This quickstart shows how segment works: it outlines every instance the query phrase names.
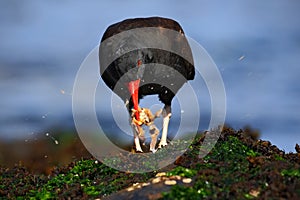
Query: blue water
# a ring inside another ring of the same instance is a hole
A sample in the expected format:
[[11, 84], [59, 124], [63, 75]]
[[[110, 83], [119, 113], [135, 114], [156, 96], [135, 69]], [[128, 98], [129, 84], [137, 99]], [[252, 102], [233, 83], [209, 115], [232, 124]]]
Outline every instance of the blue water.
[[[300, 81], [298, 77], [300, 73], [300, 27], [299, 23], [300, 13], [300, 2], [294, 1], [237, 1], [230, 1], [221, 6], [217, 1], [179, 1], [175, 3], [169, 0], [163, 1], [158, 0], [145, 2], [136, 0], [128, 2], [124, 1], [92, 1], [88, 3], [69, 1], [30, 1], [22, 2], [14, 0], [0, 2], [0, 117], [0, 139], [26, 138], [55, 130], [51, 127], [69, 128], [74, 126], [72, 118], [72, 89], [77, 70], [85, 57], [98, 43], [107, 26], [113, 23], [130, 17], [155, 15], [168, 17], [178, 20], [183, 27], [187, 35], [194, 39], [204, 47], [212, 57], [219, 69], [224, 81], [227, 97], [227, 108], [226, 123], [237, 129], [247, 125], [260, 130], [262, 139], [266, 139], [288, 152], [293, 151], [296, 143], [300, 143]], [[205, 118], [205, 112], [209, 112], [206, 105], [202, 105]]]

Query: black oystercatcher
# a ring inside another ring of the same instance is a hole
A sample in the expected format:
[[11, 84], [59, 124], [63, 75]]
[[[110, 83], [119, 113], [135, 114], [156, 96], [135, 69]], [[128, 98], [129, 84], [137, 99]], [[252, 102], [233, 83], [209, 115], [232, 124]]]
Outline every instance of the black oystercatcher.
[[[158, 94], [160, 101], [165, 105], [162, 112], [163, 118], [163, 127], [161, 139], [158, 148], [167, 145], [167, 135], [169, 122], [171, 115], [171, 103], [173, 98], [177, 92], [187, 80], [193, 80], [195, 75], [195, 69], [193, 63], [192, 52], [182, 29], [178, 22], [171, 19], [156, 17], [142, 18], [128, 19], [112, 25], [107, 28], [102, 38], [99, 50], [100, 70], [101, 76], [107, 86], [117, 94], [125, 103], [132, 118], [130, 121], [133, 129], [136, 151], [142, 152], [139, 139], [143, 138], [140, 126], [147, 124], [144, 117], [140, 117], [145, 115], [145, 109], [141, 109], [138, 104], [140, 99], [147, 95]], [[151, 141], [150, 150], [156, 152], [155, 146], [156, 142]], [[150, 121], [154, 119], [149, 117]]]

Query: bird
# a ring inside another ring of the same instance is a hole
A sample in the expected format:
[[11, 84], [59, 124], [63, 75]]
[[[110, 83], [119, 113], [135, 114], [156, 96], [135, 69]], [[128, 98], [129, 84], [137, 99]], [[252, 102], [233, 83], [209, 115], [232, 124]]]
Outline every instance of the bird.
[[[167, 137], [169, 124], [172, 113], [171, 108], [172, 101], [178, 91], [186, 82], [194, 79], [195, 75], [195, 70], [192, 52], [187, 39], [181, 26], [178, 22], [170, 18], [156, 17], [147, 17], [145, 18], [132, 18], [121, 21], [108, 26], [103, 35], [99, 47], [99, 52], [100, 74], [102, 79], [107, 86], [123, 100], [129, 113], [130, 123], [133, 133], [136, 152], [143, 152], [140, 144], [140, 140], [144, 141], [143, 134], [140, 127], [144, 124], [140, 119], [145, 109], [140, 108], [139, 101], [144, 97], [148, 95], [158, 95], [159, 99], [164, 105], [160, 113], [154, 115], [157, 117], [161, 114], [163, 118], [163, 124], [161, 138], [158, 145], [158, 149], [167, 145]], [[153, 153], [157, 150], [155, 146], [156, 142], [151, 141], [150, 149]]]

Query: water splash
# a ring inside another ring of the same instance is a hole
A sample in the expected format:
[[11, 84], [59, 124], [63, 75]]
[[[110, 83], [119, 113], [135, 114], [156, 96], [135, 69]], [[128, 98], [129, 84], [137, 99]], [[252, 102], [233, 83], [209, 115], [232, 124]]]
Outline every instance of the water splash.
[[45, 134], [45, 135], [53, 140], [53, 141], [57, 146], [59, 144], [58, 140], [57, 140], [52, 136], [48, 133]]

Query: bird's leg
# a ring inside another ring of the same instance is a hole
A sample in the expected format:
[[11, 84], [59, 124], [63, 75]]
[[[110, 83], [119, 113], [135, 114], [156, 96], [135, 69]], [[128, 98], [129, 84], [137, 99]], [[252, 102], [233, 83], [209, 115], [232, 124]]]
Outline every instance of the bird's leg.
[[139, 135], [138, 136], [143, 145], [145, 145], [145, 141], [144, 130], [142, 127], [143, 126], [138, 126], [139, 131]]
[[159, 135], [159, 131], [157, 127], [154, 124], [150, 125], [149, 130], [149, 131], [151, 135], [150, 151], [152, 151], [154, 153], [158, 150], [156, 149], [155, 148], [157, 141], [157, 136]]
[[158, 148], [160, 148], [167, 145], [167, 136], [169, 123], [171, 115], [171, 106], [169, 105], [165, 105], [165, 107], [164, 107], [162, 115], [163, 115], [163, 126], [162, 135]]
[[141, 126], [138, 125], [134, 123], [131, 123], [131, 125], [133, 130], [134, 136], [134, 141], [137, 153], [138, 152], [143, 152], [143, 151], [140, 145], [140, 141], [139, 140], [141, 135], [144, 136], [144, 132]]

